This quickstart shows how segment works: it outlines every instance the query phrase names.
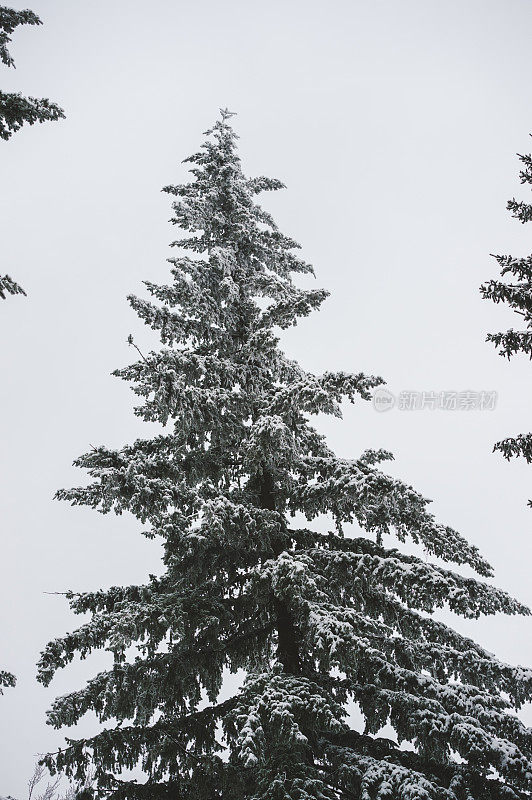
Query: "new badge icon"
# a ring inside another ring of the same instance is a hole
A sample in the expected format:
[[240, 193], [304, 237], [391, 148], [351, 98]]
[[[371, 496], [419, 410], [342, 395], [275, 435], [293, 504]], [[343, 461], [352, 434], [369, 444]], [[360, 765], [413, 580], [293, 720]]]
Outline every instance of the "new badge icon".
[[373, 400], [372, 400], [374, 408], [379, 412], [384, 412], [390, 410], [395, 406], [396, 400], [395, 395], [387, 389], [382, 387], [378, 387], [373, 394]]

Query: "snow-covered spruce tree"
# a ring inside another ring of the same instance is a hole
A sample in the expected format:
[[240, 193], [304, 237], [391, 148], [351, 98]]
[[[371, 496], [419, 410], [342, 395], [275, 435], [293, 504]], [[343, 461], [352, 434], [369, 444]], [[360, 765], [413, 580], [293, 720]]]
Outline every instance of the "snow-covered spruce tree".
[[[0, 90], [0, 139], [7, 140], [26, 123], [32, 125], [37, 122], [54, 121], [64, 117], [64, 111], [46, 98], [23, 97], [20, 93], [7, 93]], [[29, 10], [18, 10], [0, 5], [0, 60], [6, 67], [14, 67], [14, 61], [8, 49], [12, 34], [19, 25], [42, 25], [40, 18], [33, 12]], [[0, 299], [5, 299], [8, 294], [25, 294], [24, 290], [8, 275], [0, 276]]]
[[[106, 512], [131, 512], [164, 546], [164, 572], [141, 585], [70, 595], [72, 611], [91, 617], [74, 632], [47, 645], [39, 663], [39, 680], [48, 685], [56, 670], [100, 647], [114, 654], [114, 667], [90, 680], [84, 688], [54, 701], [48, 719], [53, 727], [72, 726], [91, 709], [107, 726], [91, 739], [68, 739], [66, 748], [47, 757], [46, 764], [80, 780], [89, 765], [96, 769], [97, 797], [179, 800], [345, 800], [379, 798], [500, 799], [530, 797], [532, 734], [510, 711], [532, 697], [532, 671], [505, 665], [474, 642], [433, 619], [429, 613], [443, 605], [468, 618], [497, 613], [529, 613], [522, 605], [492, 586], [382, 545], [386, 533], [421, 544], [433, 556], [491, 575], [489, 564], [457, 532], [435, 521], [422, 495], [377, 468], [391, 454], [369, 450], [356, 460], [338, 459], [308, 421], [317, 412], [340, 416], [341, 400], [368, 399], [379, 378], [341, 373], [309, 374], [280, 351], [275, 331], [290, 326], [321, 304], [325, 291], [298, 289], [290, 275], [313, 272], [254, 198], [262, 191], [280, 189], [279, 180], [244, 177], [226, 110], [191, 161], [193, 182], [164, 189], [175, 197], [173, 222], [186, 233], [173, 244], [185, 253], [170, 259], [173, 280], [167, 287], [146, 283], [154, 302], [130, 297], [135, 312], [159, 334], [163, 346], [116, 374], [131, 382], [142, 403], [136, 411], [144, 421], [164, 423], [167, 431], [114, 451], [100, 446], [76, 461], [94, 480], [86, 487], [59, 492], [61, 498]], [[231, 698], [219, 701], [224, 668], [245, 671], [245, 684]], [[309, 520], [325, 514], [335, 519], [332, 532], [320, 533], [293, 524], [296, 511]], [[359, 704], [367, 724], [364, 733], [350, 728], [345, 711], [351, 701]], [[147, 781], [120, 780], [120, 770], [141, 764]], [[409, 751], [378, 734], [388, 722]], [[342, 525], [358, 522], [361, 536], [344, 535]]]
[[[20, 93], [7, 93], [0, 91], [0, 138], [7, 140], [25, 124], [33, 125], [37, 122], [54, 121], [64, 117], [64, 111], [46, 98], [23, 97]], [[0, 60], [6, 67], [14, 67], [14, 61], [7, 47], [11, 40], [11, 35], [18, 26], [26, 24], [33, 25], [42, 25], [40, 18], [33, 12], [29, 10], [18, 10], [0, 5]]]
[[[520, 353], [532, 358], [532, 254], [525, 258], [515, 258], [510, 255], [494, 255], [504, 278], [510, 278], [510, 282], [493, 279], [481, 286], [480, 290], [483, 297], [496, 303], [503, 302], [522, 318], [520, 322], [522, 327], [518, 331], [511, 328], [507, 331], [487, 335], [487, 340], [493, 343], [499, 350], [499, 354], [509, 359]], [[494, 445], [494, 450], [501, 452], [506, 459], [522, 456], [528, 463], [532, 463], [532, 433], [526, 433], [502, 440]], [[507, 202], [507, 208], [522, 224], [532, 221], [532, 205], [515, 199]], [[532, 184], [532, 155], [517, 155], [524, 167], [520, 172], [521, 184]], [[532, 508], [532, 499], [528, 503]]]

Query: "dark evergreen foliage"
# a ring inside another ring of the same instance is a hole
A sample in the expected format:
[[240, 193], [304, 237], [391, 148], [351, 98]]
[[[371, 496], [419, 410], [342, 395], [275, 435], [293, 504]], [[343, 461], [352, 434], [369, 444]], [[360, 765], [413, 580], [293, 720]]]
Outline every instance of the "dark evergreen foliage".
[[0, 696], [3, 692], [3, 688], [14, 687], [16, 682], [15, 676], [8, 672], [0, 670]]
[[8, 275], [0, 276], [0, 298], [5, 299], [8, 294], [14, 295], [17, 294], [21, 294], [25, 295], [24, 290]]

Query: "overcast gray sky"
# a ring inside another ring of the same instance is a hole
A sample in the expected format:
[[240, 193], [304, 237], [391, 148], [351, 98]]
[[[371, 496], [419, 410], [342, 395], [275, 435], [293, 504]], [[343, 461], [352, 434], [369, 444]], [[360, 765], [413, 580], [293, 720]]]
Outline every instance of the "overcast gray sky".
[[[18, 687], [0, 698], [0, 792], [22, 799], [36, 753], [59, 747], [64, 735], [45, 726], [45, 711], [55, 695], [77, 688], [108, 661], [102, 654], [65, 670], [47, 691], [35, 682], [35, 663], [43, 644], [80, 623], [61, 598], [43, 592], [92, 589], [140, 581], [159, 569], [157, 545], [144, 539], [134, 518], [106, 516], [53, 501], [54, 491], [83, 480], [70, 462], [94, 443], [118, 446], [150, 431], [132, 416], [133, 394], [109, 372], [133, 359], [125, 339], [131, 331], [144, 350], [156, 345], [155, 336], [138, 324], [125, 299], [145, 279], [164, 280], [168, 273], [170, 200], [159, 188], [186, 179], [181, 160], [196, 150], [221, 105], [235, 111], [245, 172], [280, 177], [289, 188], [263, 200], [283, 230], [302, 243], [304, 257], [316, 265], [317, 283], [333, 293], [322, 309], [282, 337], [286, 351], [310, 369], [362, 370], [384, 376], [391, 390], [497, 390], [499, 406], [492, 412], [392, 411], [380, 415], [369, 404], [346, 408], [344, 421], [319, 421], [340, 455], [356, 457], [366, 447], [384, 447], [396, 453], [392, 470], [434, 500], [434, 512], [477, 544], [496, 567], [496, 583], [532, 605], [530, 573], [531, 469], [491, 454], [493, 441], [530, 428], [531, 365], [523, 357], [508, 364], [484, 340], [486, 332], [519, 324], [510, 312], [480, 299], [478, 284], [497, 274], [490, 253], [530, 254], [532, 229], [512, 220], [504, 209], [507, 198], [528, 196], [518, 183], [516, 153], [529, 151], [532, 5], [528, 0], [328, 0], [189, 2], [122, 0], [36, 0], [30, 6], [43, 18], [43, 28], [19, 28], [12, 49], [18, 69], [1, 71], [1, 88], [52, 98], [66, 109], [66, 121], [25, 129], [0, 146], [1, 273], [8, 271], [27, 289], [28, 298], [12, 297], [0, 305], [0, 520], [2, 539], [0, 567], [0, 666], [18, 674]], [[472, 623], [453, 621], [505, 660], [532, 664], [531, 620], [498, 618]], [[81, 735], [98, 729], [90, 717], [78, 727]]]

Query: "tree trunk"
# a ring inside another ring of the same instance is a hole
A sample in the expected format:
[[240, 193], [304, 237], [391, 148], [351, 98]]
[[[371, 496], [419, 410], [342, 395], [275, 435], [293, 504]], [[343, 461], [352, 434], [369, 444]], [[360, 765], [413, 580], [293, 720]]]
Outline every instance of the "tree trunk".
[[[273, 603], [276, 619], [276, 625], [278, 636], [277, 658], [282, 665], [285, 672], [292, 674], [300, 674], [300, 667], [298, 634], [291, 611], [286, 601], [275, 597]], [[261, 507], [272, 510], [276, 510], [273, 480], [271, 475], [265, 468], [261, 481], [259, 494]], [[275, 557], [279, 556], [284, 548], [284, 542], [280, 539], [273, 542], [273, 549]]]

